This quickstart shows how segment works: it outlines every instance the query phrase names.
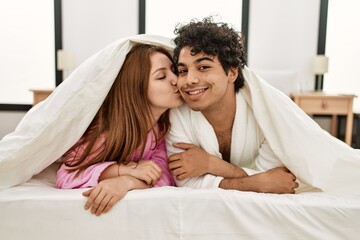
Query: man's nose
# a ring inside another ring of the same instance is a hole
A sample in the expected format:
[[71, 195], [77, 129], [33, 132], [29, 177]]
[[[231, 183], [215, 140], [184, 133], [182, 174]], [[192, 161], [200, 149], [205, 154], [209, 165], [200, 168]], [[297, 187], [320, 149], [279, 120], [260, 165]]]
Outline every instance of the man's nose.
[[191, 85], [199, 83], [199, 79], [198, 74], [197, 74], [193, 71], [188, 71], [186, 81], [188, 85]]

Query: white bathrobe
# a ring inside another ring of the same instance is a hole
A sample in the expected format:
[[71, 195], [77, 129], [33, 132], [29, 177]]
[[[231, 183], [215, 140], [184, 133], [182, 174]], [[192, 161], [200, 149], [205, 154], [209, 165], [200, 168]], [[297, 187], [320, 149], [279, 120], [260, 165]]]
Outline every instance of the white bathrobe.
[[[243, 70], [245, 78], [245, 85], [236, 96], [236, 114], [232, 134], [230, 163], [242, 168], [250, 175], [256, 172], [270, 169], [277, 166], [284, 165], [296, 175], [300, 181], [325, 191], [342, 192], [355, 192], [360, 193], [360, 150], [355, 150], [332, 136], [321, 128], [285, 95], [272, 87], [247, 68]], [[171, 116], [172, 128], [168, 136], [167, 145], [169, 155], [182, 151], [172, 146], [172, 142], [182, 142], [193, 143], [208, 152], [221, 158], [218, 142], [214, 130], [201, 112], [192, 111], [186, 104], [179, 108], [171, 110]], [[197, 188], [203, 188], [218, 187], [222, 177], [206, 174], [206, 175], [177, 182], [179, 186], [185, 186]]]
[[[282, 165], [271, 149], [264, 136], [255, 118], [252, 110], [246, 101], [242, 92], [239, 92], [236, 96], [236, 113], [232, 133], [230, 161], [234, 165], [241, 167], [250, 175]], [[198, 146], [208, 153], [216, 156], [222, 158], [219, 148], [217, 137], [212, 127], [202, 113], [198, 111], [193, 111], [185, 104], [179, 108], [171, 110], [170, 118], [172, 125], [171, 129], [167, 137], [167, 149], [169, 155], [183, 151], [171, 145], [174, 142], [179, 142], [192, 143]], [[177, 181], [177, 186], [185, 186], [197, 188], [205, 188], [218, 187], [223, 177], [216, 176], [210, 174], [201, 177], [186, 179], [182, 181]]]

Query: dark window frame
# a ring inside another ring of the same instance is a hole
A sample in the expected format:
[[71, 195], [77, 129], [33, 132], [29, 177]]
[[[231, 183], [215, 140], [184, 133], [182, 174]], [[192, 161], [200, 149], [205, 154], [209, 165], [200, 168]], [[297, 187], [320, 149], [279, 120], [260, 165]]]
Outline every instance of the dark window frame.
[[[318, 41], [317, 50], [317, 54], [320, 55], [326, 55], [326, 37], [327, 25], [328, 5], [328, 0], [321, 0], [320, 3], [319, 22]], [[319, 83], [316, 75], [315, 77], [315, 84], [314, 89], [318, 89], [322, 91], [323, 89], [323, 77], [325, 76], [321, 76], [321, 79]], [[320, 86], [317, 85], [320, 84]]]
[[321, 0], [320, 5], [319, 23], [318, 42], [317, 50], [317, 54], [325, 54], [326, 50], [326, 37], [327, 25], [328, 5], [328, 0]]

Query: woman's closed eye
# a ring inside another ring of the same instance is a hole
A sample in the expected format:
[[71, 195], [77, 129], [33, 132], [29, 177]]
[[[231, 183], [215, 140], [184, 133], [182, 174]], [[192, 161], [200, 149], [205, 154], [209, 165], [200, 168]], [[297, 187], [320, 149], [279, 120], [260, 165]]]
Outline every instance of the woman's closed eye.
[[166, 78], [166, 75], [162, 75], [158, 77], [157, 80], [162, 80]]

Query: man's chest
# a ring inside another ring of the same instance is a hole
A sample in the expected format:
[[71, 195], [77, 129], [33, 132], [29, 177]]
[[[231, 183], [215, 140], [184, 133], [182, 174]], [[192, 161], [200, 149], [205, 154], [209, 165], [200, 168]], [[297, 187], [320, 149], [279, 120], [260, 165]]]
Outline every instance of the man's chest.
[[228, 162], [230, 162], [231, 148], [231, 140], [232, 132], [230, 128], [229, 130], [225, 131], [221, 131], [215, 132], [219, 145], [219, 150], [222, 155], [222, 158]]

